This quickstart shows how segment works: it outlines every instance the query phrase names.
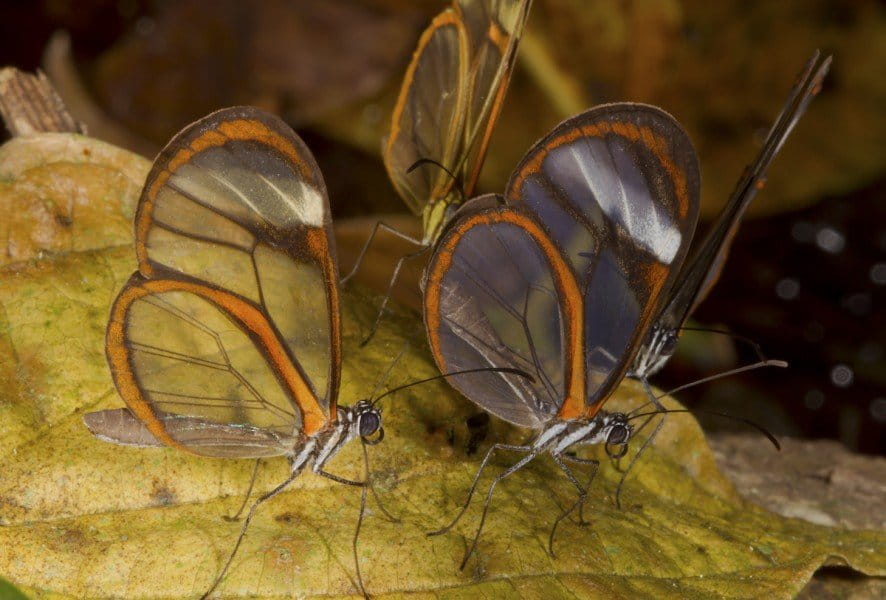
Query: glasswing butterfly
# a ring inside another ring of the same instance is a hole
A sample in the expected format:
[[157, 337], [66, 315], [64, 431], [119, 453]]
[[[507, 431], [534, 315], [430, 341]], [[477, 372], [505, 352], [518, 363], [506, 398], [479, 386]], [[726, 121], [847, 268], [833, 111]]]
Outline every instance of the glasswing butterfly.
[[810, 102], [819, 92], [830, 67], [831, 56], [821, 60], [817, 50], [807, 63], [782, 109], [769, 131], [755, 160], [747, 167], [718, 217], [691, 257], [682, 268], [634, 362], [630, 375], [642, 379], [647, 378], [660, 370], [674, 353], [679, 332], [688, 318], [706, 297], [719, 278], [743, 214], [765, 182], [767, 169], [806, 110]]
[[421, 256], [433, 247], [446, 223], [460, 204], [470, 197], [477, 181], [496, 121], [501, 109], [532, 0], [453, 0], [452, 5], [437, 16], [421, 36], [407, 71], [393, 112], [391, 129], [383, 150], [383, 160], [392, 184], [412, 212], [422, 217], [423, 234], [421, 239], [415, 239], [379, 221], [363, 246], [351, 271], [341, 280], [344, 284], [358, 271], [380, 227], [418, 247], [415, 253], [401, 257], [393, 271], [375, 326], [379, 323], [391, 292], [405, 261]]
[[[694, 148], [683, 128], [663, 110], [649, 105], [620, 103], [595, 107], [562, 123], [530, 149], [511, 176], [504, 195], [488, 194], [466, 202], [444, 229], [423, 279], [425, 325], [434, 360], [442, 371], [490, 367], [522, 369], [534, 379], [516, 378], [506, 372], [489, 373], [480, 378], [451, 377], [451, 384], [482, 409], [510, 423], [538, 432], [527, 445], [493, 444], [484, 457], [459, 513], [451, 523], [431, 535], [450, 530], [467, 510], [481, 474], [496, 450], [510, 450], [525, 456], [494, 478], [487, 492], [479, 526], [463, 560], [462, 569], [476, 547], [495, 486], [541, 454], [549, 454], [578, 490], [579, 500], [556, 519], [549, 538], [551, 552], [557, 524], [578, 507], [580, 514], [588, 494], [566, 462], [591, 464], [596, 472], [597, 461], [575, 458], [568, 451], [582, 445], [605, 443], [610, 458], [622, 457], [635, 430], [630, 420], [665, 412], [636, 365], [641, 351], [652, 357], [668, 348], [656, 344], [658, 332], [669, 325], [675, 334], [691, 307], [680, 303], [699, 301], [716, 279], [740, 217], [764, 177], [765, 169], [818, 89], [830, 60], [815, 68], [816, 53], [773, 128], [760, 156], [746, 173], [723, 214], [692, 260], [683, 266], [697, 222], [700, 198], [698, 162]], [[631, 369], [643, 380], [657, 413], [610, 413], [601, 407]]]
[[[532, 0], [455, 0], [451, 7], [440, 13], [422, 35], [406, 73], [392, 117], [392, 127], [383, 152], [384, 163], [394, 187], [410, 209], [423, 218], [423, 245], [432, 244], [455, 208], [469, 197], [476, 183], [506, 91], [515, 60], [517, 48]], [[414, 174], [408, 172], [412, 165], [424, 158], [433, 159], [464, 182], [463, 190], [454, 189], [453, 178], [441, 169], [424, 169]]]
[[135, 219], [137, 271], [130, 277], [112, 306], [106, 337], [106, 354], [116, 388], [128, 407], [85, 414], [85, 424], [97, 438], [117, 444], [137, 446], [168, 446], [205, 457], [236, 458], [288, 457], [291, 476], [252, 505], [233, 551], [207, 594], [223, 579], [257, 506], [285, 489], [305, 468], [339, 483], [363, 487], [361, 506], [365, 505], [366, 482], [350, 480], [325, 471], [324, 466], [349, 441], [359, 436], [366, 445], [379, 442], [384, 434], [379, 410], [367, 399], [350, 407], [337, 405], [341, 367], [341, 324], [336, 256], [326, 187], [318, 167], [306, 145], [282, 120], [254, 107], [233, 107], [213, 113], [181, 130], [157, 156], [143, 188]]
[[[738, 229], [743, 214], [756, 195], [765, 185], [767, 170], [812, 100], [820, 91], [831, 64], [831, 56], [821, 59], [820, 52], [816, 50], [807, 62], [769, 131], [757, 156], [745, 169], [721, 212], [679, 273], [637, 354], [628, 375], [641, 381], [645, 387], [652, 403], [659, 411], [663, 409], [648, 384], [649, 377], [660, 371], [675, 352], [680, 331], [686, 329], [685, 322], [706, 297], [719, 278], [728, 256], [729, 249]], [[718, 331], [750, 344], [756, 352], [759, 361], [724, 372], [712, 375], [675, 388], [671, 393], [718, 378], [766, 366], [787, 367], [787, 362], [765, 359], [758, 345], [742, 336]], [[625, 470], [616, 492], [617, 502], [627, 474], [649, 444], [654, 440], [664, 423], [662, 418], [646, 439]]]

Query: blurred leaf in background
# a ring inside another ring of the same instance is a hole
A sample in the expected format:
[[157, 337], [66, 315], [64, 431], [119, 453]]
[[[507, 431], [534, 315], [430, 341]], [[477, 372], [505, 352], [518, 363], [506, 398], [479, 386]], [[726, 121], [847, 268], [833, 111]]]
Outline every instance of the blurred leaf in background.
[[337, 0], [304, 0], [296, 3], [279, 0], [248, 4], [231, 0], [211, 3], [192, 1], [159, 4], [156, 15], [142, 17], [133, 28], [86, 69], [98, 102], [140, 135], [160, 143], [187, 123], [220, 107], [241, 104], [257, 105], [281, 115], [298, 128], [333, 110], [361, 103], [397, 80], [413, 43], [412, 31], [422, 23], [423, 12], [409, 3], [356, 2]]
[[[726, 198], [746, 162], [750, 160], [805, 59], [815, 47], [836, 59], [823, 94], [818, 98], [773, 167], [767, 193], [751, 206], [751, 213], [768, 214], [795, 209], [821, 197], [860, 187], [874, 180], [886, 164], [886, 92], [881, 75], [886, 59], [886, 9], [876, 0], [841, 3], [824, 0], [767, 3], [680, 1], [649, 2], [537, 0], [530, 16], [517, 70], [481, 181], [484, 190], [497, 191], [526, 149], [560, 120], [594, 104], [625, 100], [653, 103], [671, 112], [688, 130], [698, 146], [703, 173], [704, 213], [710, 215]], [[58, 79], [80, 78], [100, 110], [128, 129], [136, 146], [156, 148], [186, 123], [216, 108], [238, 103], [256, 104], [278, 112], [301, 130], [307, 127], [377, 158], [402, 73], [422, 28], [446, 2], [413, 3], [400, 0], [321, 0], [244, 4], [232, 1], [214, 3], [211, 11], [201, 2], [147, 4], [127, 32], [99, 53], [63, 67]], [[363, 217], [372, 206], [390, 209], [393, 193], [383, 179], [371, 178], [372, 184], [332, 198], [337, 213]], [[321, 152], [321, 165], [330, 181], [353, 176], [354, 161], [333, 161], [327, 169]], [[58, 62], [46, 65], [51, 75], [60, 68]], [[73, 36], [74, 57], [81, 41]]]

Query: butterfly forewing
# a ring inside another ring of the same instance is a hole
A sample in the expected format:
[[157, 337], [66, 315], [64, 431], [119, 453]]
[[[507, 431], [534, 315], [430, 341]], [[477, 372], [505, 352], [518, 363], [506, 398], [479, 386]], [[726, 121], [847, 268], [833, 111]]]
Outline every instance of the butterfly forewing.
[[[485, 410], [515, 424], [528, 427], [538, 427], [556, 414], [567, 396], [583, 394], [582, 364], [570, 362], [572, 346], [580, 345], [581, 301], [574, 278], [554, 246], [537, 224], [519, 211], [500, 206], [464, 213], [443, 236], [428, 270], [425, 298], [425, 320], [432, 351], [443, 372], [494, 367], [519, 369], [532, 375], [534, 382], [510, 373], [486, 373], [465, 375], [449, 378], [453, 385]], [[485, 201], [481, 196], [464, 207]]]
[[495, 123], [501, 110], [516, 57], [517, 50], [531, 5], [531, 0], [462, 0], [456, 6], [462, 15], [468, 34], [469, 46], [472, 50], [469, 78], [470, 84], [467, 91], [469, 97], [467, 119], [465, 123], [464, 142], [465, 148], [460, 165], [463, 171], [465, 193], [469, 196], [473, 193], [492, 134]]
[[687, 134], [672, 117], [655, 107], [632, 104], [619, 104], [597, 107], [562, 123], [528, 153], [513, 175], [506, 191], [507, 202], [528, 212], [544, 227], [575, 275], [582, 298], [587, 411], [593, 414], [631, 363], [664, 295], [671, 285], [687, 252], [696, 223], [699, 203], [699, 179], [696, 155]]
[[139, 268], [115, 301], [107, 334], [107, 354], [117, 386], [131, 410], [160, 441], [209, 456], [233, 456], [229, 447], [222, 452], [186, 433], [203, 421], [221, 426], [259, 429], [273, 436], [310, 435], [334, 418], [340, 363], [340, 331], [336, 268], [325, 184], [309, 151], [285, 123], [254, 108], [232, 108], [212, 114], [180, 132], [156, 160], [143, 191], [136, 220], [136, 244]]
[[456, 11], [449, 9], [439, 14], [423, 34], [407, 71], [392, 118], [392, 128], [384, 151], [384, 162], [390, 178], [401, 197], [415, 214], [421, 214], [429, 199], [441, 197], [450, 184], [447, 174], [439, 169], [421, 168], [407, 175], [407, 171], [418, 159], [429, 158], [449, 167], [453, 166], [460, 148], [461, 134], [465, 117], [468, 70], [468, 41], [464, 24]]
[[680, 274], [675, 292], [661, 316], [662, 326], [677, 329], [704, 299], [718, 280], [744, 213], [765, 181], [768, 168], [814, 97], [818, 94], [831, 62], [830, 55], [820, 62], [817, 51], [806, 65], [778, 116], [770, 129], [757, 157], [746, 169], [716, 221]]

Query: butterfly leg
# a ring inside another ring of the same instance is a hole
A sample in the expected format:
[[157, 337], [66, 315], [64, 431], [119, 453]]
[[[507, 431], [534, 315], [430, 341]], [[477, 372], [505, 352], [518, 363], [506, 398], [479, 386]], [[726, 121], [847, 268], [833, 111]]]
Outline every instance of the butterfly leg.
[[321, 469], [315, 469], [314, 472], [319, 475], [341, 484], [356, 487], [367, 487], [367, 481], [360, 481], [352, 480], [338, 476]]
[[[590, 466], [592, 467], [591, 472], [586, 485], [586, 489], [589, 489], [591, 484], [595, 478], [600, 464], [599, 460], [593, 459], [587, 459], [564, 454], [560, 457], [575, 464]], [[579, 506], [579, 524], [583, 526], [590, 524], [589, 522], [584, 519], [583, 509], [586, 503], [582, 502]]]
[[[664, 425], [668, 413], [663, 413], [660, 419], [650, 435], [646, 438], [638, 451], [631, 459], [627, 467], [623, 472], [615, 491], [615, 499], [617, 508], [621, 509], [621, 492], [626, 479], [631, 470], [645, 450], [650, 446]], [[665, 411], [665, 407], [661, 404], [651, 388], [646, 377], [640, 379], [651, 401], [657, 411]], [[646, 424], [651, 421], [652, 417], [640, 427], [645, 427]]]
[[493, 454], [497, 450], [509, 450], [517, 452], [531, 452], [532, 448], [529, 446], [502, 444], [494, 444], [487, 452], [476, 473], [466, 498], [460, 510], [454, 519], [447, 525], [440, 529], [426, 533], [430, 536], [440, 535], [449, 531], [462, 518], [470, 503], [477, 486], [480, 476], [487, 465]]
[[261, 459], [256, 459], [253, 471], [248, 488], [245, 495], [242, 503], [239, 508], [233, 516], [223, 516], [224, 519], [228, 521], [237, 521], [245, 508], [253, 489], [261, 463]]
[[250, 523], [258, 507], [266, 501], [277, 495], [286, 489], [295, 479], [300, 474], [300, 470], [296, 470], [282, 483], [270, 491], [259, 497], [251, 507], [244, 521], [238, 538], [224, 566], [208, 590], [201, 596], [201, 600], [205, 600], [214, 590], [223, 579], [227, 572], [241, 544]]
[[361, 443], [364, 457], [365, 471], [365, 477], [371, 494], [377, 505], [385, 517], [392, 523], [399, 523], [400, 519], [391, 514], [381, 501], [377, 493], [369, 464], [368, 449], [369, 444], [362, 440]]
[[362, 247], [357, 259], [349, 273], [340, 279], [340, 285], [344, 286], [349, 280], [353, 278], [362, 266], [367, 252], [380, 228], [381, 229], [395, 236], [419, 247], [425, 246], [420, 240], [412, 237], [381, 221], [377, 221], [375, 224], [371, 233]]
[[[599, 461], [588, 459], [582, 459], [565, 455], [551, 455], [556, 464], [563, 470], [567, 477], [579, 491], [579, 497], [573, 505], [561, 513], [555, 521], [549, 535], [549, 541], [548, 548], [550, 556], [555, 557], [553, 549], [554, 538], [557, 528], [562, 520], [566, 518], [577, 508], [579, 509], [579, 525], [587, 524], [583, 516], [583, 508], [587, 499], [587, 491], [596, 475]], [[589, 464], [593, 466], [592, 472], [588, 482], [587, 486], [583, 487], [578, 481], [570, 468], [565, 464], [564, 459], [581, 464]]]
[[407, 261], [420, 257], [429, 251], [432, 247], [428, 245], [423, 247], [418, 251], [401, 257], [397, 262], [394, 269], [385, 294], [383, 298], [375, 320], [369, 333], [360, 344], [360, 347], [365, 347], [375, 334], [381, 322], [388, 303], [392, 296], [394, 287], [399, 277], [400, 272]]
[[486, 496], [481, 514], [481, 518], [471, 545], [465, 555], [459, 569], [463, 570], [468, 560], [475, 550], [484, 525], [492, 495], [497, 484], [529, 463], [538, 455], [539, 451], [536, 449], [513, 465], [495, 477], [489, 487]]
[[367, 445], [364, 440], [361, 444], [364, 458], [364, 476], [366, 483], [362, 487], [361, 491], [360, 508], [353, 538], [352, 539], [352, 550], [354, 561], [357, 580], [360, 590], [366, 600], [370, 598], [365, 588], [360, 567], [358, 551], [358, 541], [364, 517], [368, 490], [371, 490], [376, 501], [384, 514], [390, 518], [390, 515], [378, 500], [372, 481], [368, 454]]
[[[360, 508], [354, 534], [352, 541], [352, 549], [357, 580], [361, 593], [366, 600], [370, 598], [365, 588], [360, 567], [358, 551], [358, 540], [364, 517], [367, 497], [367, 492], [371, 487], [371, 482], [370, 485], [362, 485], [360, 504]], [[366, 477], [368, 482], [369, 473], [367, 469]]]

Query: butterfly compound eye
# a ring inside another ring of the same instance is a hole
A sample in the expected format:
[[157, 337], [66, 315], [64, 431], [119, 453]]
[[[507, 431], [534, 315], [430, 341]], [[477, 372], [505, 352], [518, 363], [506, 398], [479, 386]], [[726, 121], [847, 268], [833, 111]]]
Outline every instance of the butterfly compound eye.
[[626, 443], [629, 437], [629, 432], [627, 426], [623, 424], [618, 424], [612, 428], [607, 438], [607, 444], [614, 445], [621, 445]]
[[631, 433], [631, 428], [625, 423], [615, 423], [610, 430], [607, 438], [605, 446], [607, 454], [613, 459], [617, 459], [622, 457], [627, 453], [628, 447], [628, 443]]
[[376, 411], [373, 410], [362, 413], [359, 418], [358, 430], [361, 437], [365, 437], [373, 435], [380, 429], [381, 421], [380, 414]]

